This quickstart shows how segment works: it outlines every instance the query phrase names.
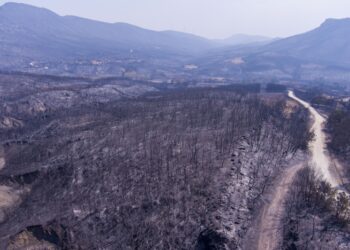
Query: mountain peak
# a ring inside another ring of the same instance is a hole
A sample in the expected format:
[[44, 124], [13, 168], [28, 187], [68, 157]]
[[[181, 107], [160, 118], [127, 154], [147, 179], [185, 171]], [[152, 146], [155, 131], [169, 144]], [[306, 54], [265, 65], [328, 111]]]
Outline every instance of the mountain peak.
[[38, 9], [38, 7], [37, 7], [23, 3], [9, 2], [6, 3], [1, 6], [1, 8], [10, 9]]
[[0, 6], [0, 10], [4, 10], [7, 14], [14, 14], [21, 15], [26, 14], [24, 15], [33, 14], [39, 14], [54, 15], [58, 15], [52, 11], [45, 8], [38, 7], [22, 3], [8, 2]]
[[325, 22], [321, 25], [321, 27], [324, 26], [343, 25], [350, 25], [350, 18], [345, 18], [339, 19], [333, 18], [329, 18], [324, 21]]

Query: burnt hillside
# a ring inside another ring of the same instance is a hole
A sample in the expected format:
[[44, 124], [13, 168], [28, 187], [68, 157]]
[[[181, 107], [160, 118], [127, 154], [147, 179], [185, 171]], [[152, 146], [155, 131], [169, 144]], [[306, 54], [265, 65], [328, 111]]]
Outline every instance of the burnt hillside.
[[[12, 250], [22, 246], [24, 237], [30, 244], [62, 249], [191, 249], [199, 249], [212, 244], [233, 249], [239, 246], [246, 230], [264, 192], [271, 181], [298, 149], [304, 149], [308, 132], [306, 128], [307, 115], [304, 110], [296, 108], [291, 112], [286, 112], [284, 96], [265, 98], [239, 90], [200, 89], [159, 92], [131, 98], [111, 98], [105, 95], [70, 103], [64, 97], [58, 106], [59, 98], [48, 98], [56, 89], [45, 92], [32, 92], [35, 98], [19, 95], [7, 96], [2, 111], [2, 117], [18, 122], [0, 128], [5, 165], [1, 172], [1, 182], [20, 196], [14, 210], [4, 210], [3, 222], [0, 227], [0, 235]], [[80, 92], [68, 84], [58, 91]], [[24, 109], [39, 102], [42, 108]]]

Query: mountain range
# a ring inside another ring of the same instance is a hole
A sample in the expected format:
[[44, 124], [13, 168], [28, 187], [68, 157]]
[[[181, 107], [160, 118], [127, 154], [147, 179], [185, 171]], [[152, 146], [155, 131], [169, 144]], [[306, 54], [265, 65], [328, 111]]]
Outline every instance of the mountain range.
[[95, 54], [111, 53], [116, 54], [126, 52], [132, 50], [145, 52], [146, 50], [155, 51], [161, 51], [183, 53], [196, 53], [212, 46], [211, 42], [203, 38], [188, 34], [168, 31], [162, 32], [158, 32], [144, 29], [124, 23], [107, 23], [71, 16], [60, 16], [46, 9], [38, 8], [23, 4], [7, 3], [0, 8], [1, 49], [3, 54], [6, 47], [14, 50], [19, 49], [23, 53], [18, 56], [35, 56], [45, 54], [45, 57], [64, 57], [87, 56]]
[[[209, 71], [211, 75], [226, 75], [237, 76], [237, 71], [241, 74], [272, 72], [278, 71], [277, 78], [284, 75], [290, 77], [303, 78], [303, 69], [323, 72], [343, 71], [339, 78], [348, 79], [347, 70], [350, 66], [350, 19], [328, 19], [319, 27], [311, 31], [298, 35], [282, 39], [273, 39], [259, 36], [237, 35], [221, 40], [212, 40], [190, 34], [173, 31], [154, 31], [145, 29], [125, 23], [108, 23], [71, 16], [60, 16], [49, 10], [28, 5], [13, 3], [7, 3], [0, 7], [0, 70], [12, 70], [36, 72], [40, 73], [45, 72], [59, 74], [100, 74], [119, 75], [128, 70], [154, 72], [158, 70], [179, 69], [187, 64], [195, 64], [193, 72], [202, 74]], [[313, 78], [321, 76], [317, 73]]]

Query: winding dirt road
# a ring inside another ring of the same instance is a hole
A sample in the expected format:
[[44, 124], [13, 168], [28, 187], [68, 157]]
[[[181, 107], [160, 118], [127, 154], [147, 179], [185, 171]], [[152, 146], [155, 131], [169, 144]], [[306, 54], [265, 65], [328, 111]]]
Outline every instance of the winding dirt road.
[[[274, 189], [274, 192], [270, 203], [265, 205], [262, 212], [259, 225], [259, 234], [257, 244], [257, 250], [273, 250], [278, 249], [281, 238], [281, 221], [284, 210], [284, 203], [289, 189], [293, 182], [293, 180], [297, 173], [304, 165], [304, 163], [302, 163], [291, 167], [284, 171]], [[313, 123], [311, 129], [314, 133], [315, 137], [309, 144], [310, 155], [309, 164], [314, 167], [321, 177], [328, 182], [335, 188], [339, 190], [342, 184], [341, 178], [337, 175], [338, 171], [336, 169], [332, 169], [333, 165], [327, 153], [326, 146], [326, 136], [323, 131], [323, 127], [326, 119], [321, 115], [308, 103], [295, 96], [294, 91], [289, 91], [288, 96], [309, 110]]]

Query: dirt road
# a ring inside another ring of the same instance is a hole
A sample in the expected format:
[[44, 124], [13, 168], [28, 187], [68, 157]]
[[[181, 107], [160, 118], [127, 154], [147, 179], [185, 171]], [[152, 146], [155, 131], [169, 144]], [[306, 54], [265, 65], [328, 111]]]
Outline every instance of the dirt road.
[[278, 182], [276, 186], [275, 191], [272, 195], [272, 199], [270, 203], [265, 205], [262, 212], [261, 216], [260, 227], [258, 230], [259, 234], [259, 238], [257, 244], [257, 250], [272, 250], [276, 249], [279, 245], [281, 237], [281, 220], [283, 215], [284, 209], [283, 205], [289, 189], [297, 172], [303, 167], [303, 164], [299, 164], [291, 167], [284, 171]]

